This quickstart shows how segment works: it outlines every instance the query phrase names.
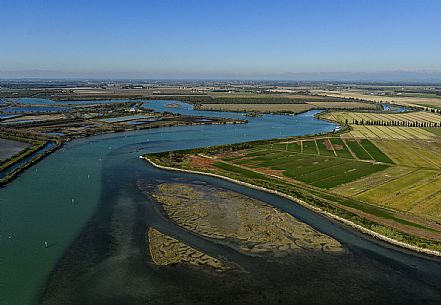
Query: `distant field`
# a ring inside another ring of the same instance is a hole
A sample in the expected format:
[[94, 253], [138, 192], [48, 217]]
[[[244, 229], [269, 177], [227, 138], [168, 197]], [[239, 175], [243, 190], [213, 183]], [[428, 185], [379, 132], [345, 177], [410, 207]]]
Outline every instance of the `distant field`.
[[[435, 127], [431, 128], [419, 127], [389, 126], [380, 126], [366, 125], [366, 122], [384, 122], [385, 124], [393, 122], [400, 124], [410, 124], [418, 122], [420, 124], [439, 124], [441, 121], [441, 116], [432, 113], [420, 111], [419, 112], [397, 113], [392, 114], [361, 112], [356, 112], [339, 111], [335, 112], [329, 112], [322, 115], [323, 118], [343, 123], [347, 122], [351, 126], [353, 130], [342, 137], [347, 138], [360, 138], [383, 139], [395, 139], [399, 140], [412, 139], [430, 139], [436, 136], [437, 129], [441, 135], [441, 127]], [[358, 125], [354, 124], [358, 121]]]
[[306, 111], [312, 109], [375, 109], [376, 105], [368, 103], [354, 102], [333, 102], [329, 101], [311, 102], [307, 101], [304, 103], [281, 103], [279, 104], [270, 102], [266, 104], [265, 100], [256, 100], [255, 103], [236, 103], [232, 101], [229, 103], [203, 103], [198, 105], [198, 109], [203, 110], [223, 111], [256, 112], [286, 112], [297, 113]]
[[313, 105], [303, 104], [201, 104], [199, 108], [201, 110], [223, 111], [250, 112], [281, 112], [298, 113], [313, 109]]
[[352, 125], [352, 131], [341, 136], [344, 138], [358, 138], [381, 139], [407, 140], [414, 139], [424, 139], [428, 140], [434, 138], [435, 134], [429, 132], [421, 128], [396, 127], [376, 126], [368, 126]]
[[309, 101], [305, 103], [315, 106], [316, 108], [325, 109], [376, 109], [377, 105], [371, 103], [353, 102], [348, 101], [346, 102], [333, 102], [329, 101], [311, 102], [310, 103]]
[[393, 122], [405, 122], [436, 123], [440, 123], [441, 119], [441, 116], [433, 113], [421, 111], [415, 112], [396, 113], [390, 114], [381, 113], [365, 112], [346, 112], [341, 111], [337, 112], [331, 112], [324, 115], [324, 117], [333, 119], [340, 122], [345, 122], [347, 118], [349, 124], [354, 124], [354, 121], [370, 121]]
[[378, 102], [389, 102], [393, 103], [396, 102], [405, 105], [414, 105], [436, 107], [441, 107], [441, 99], [437, 96], [438, 97], [430, 96], [417, 96], [413, 97], [405, 96], [387, 96], [379, 95], [367, 94], [362, 91], [327, 91], [319, 90], [313, 92], [319, 94], [326, 96], [338, 98], [354, 98], [361, 99]]
[[256, 94], [258, 93], [238, 92], [231, 93], [219, 92], [209, 92], [208, 95], [213, 99], [212, 103], [221, 103], [225, 102], [228, 103], [235, 102], [236, 99], [238, 103], [241, 103], [241, 100], [250, 103], [258, 103], [266, 100], [267, 101], [277, 103], [277, 100], [286, 100], [291, 103], [298, 102], [320, 102], [324, 101], [337, 102], [347, 102], [347, 100], [341, 98], [335, 97], [326, 97], [318, 95], [296, 94], [276, 94], [264, 93]]

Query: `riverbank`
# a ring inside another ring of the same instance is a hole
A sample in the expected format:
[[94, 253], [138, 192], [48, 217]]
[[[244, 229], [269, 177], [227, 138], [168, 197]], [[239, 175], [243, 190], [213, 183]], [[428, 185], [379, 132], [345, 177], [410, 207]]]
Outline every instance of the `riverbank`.
[[396, 240], [364, 227], [337, 215], [331, 213], [297, 198], [278, 191], [255, 185], [228, 177], [212, 173], [198, 171], [165, 166], [156, 163], [146, 156], [139, 156], [154, 166], [161, 169], [196, 174], [200, 174], [214, 177], [241, 185], [258, 190], [263, 191], [283, 197], [314, 211], [327, 217], [345, 224], [355, 229], [376, 239], [387, 242], [396, 246], [420, 253], [441, 257], [441, 251], [432, 250], [416, 246]]
[[[63, 129], [61, 129], [63, 136], [52, 137], [52, 141], [48, 140], [37, 147], [29, 149], [8, 163], [7, 167], [3, 168], [0, 173], [5, 173], [3, 178], [0, 179], [0, 186], [3, 186], [15, 179], [18, 175], [58, 149], [66, 142], [71, 140], [101, 135], [104, 134], [118, 133], [137, 130], [143, 130], [168, 127], [195, 126], [202, 125], [218, 125], [241, 124], [246, 124], [248, 120], [213, 118], [208, 117], [186, 116], [173, 116], [156, 120], [146, 121], [141, 124], [128, 124], [118, 123], [114, 124], [108, 123], [103, 124], [112, 126], [109, 128], [103, 128], [99, 126], [95, 128], [88, 128], [81, 132], [70, 134]], [[29, 136], [35, 136], [34, 131], [28, 135], [20, 129], [21, 134]], [[56, 144], [48, 149], [44, 148], [51, 142]], [[32, 155], [33, 157], [25, 162], [22, 161]], [[41, 136], [45, 136], [42, 130]], [[42, 152], [34, 156], [37, 152]], [[8, 169], [13, 169], [9, 173]], [[20, 165], [15, 168], [18, 163]]]

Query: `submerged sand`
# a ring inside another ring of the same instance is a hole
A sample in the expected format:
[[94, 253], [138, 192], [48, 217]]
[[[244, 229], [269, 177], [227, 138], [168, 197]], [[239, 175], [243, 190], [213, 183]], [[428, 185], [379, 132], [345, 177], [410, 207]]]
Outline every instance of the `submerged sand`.
[[174, 238], [164, 234], [153, 228], [149, 228], [148, 233], [149, 247], [149, 251], [154, 264], [164, 266], [178, 264], [188, 264], [196, 266], [204, 266], [212, 268], [216, 271], [221, 272], [231, 269], [231, 268], [227, 263], [193, 248]]

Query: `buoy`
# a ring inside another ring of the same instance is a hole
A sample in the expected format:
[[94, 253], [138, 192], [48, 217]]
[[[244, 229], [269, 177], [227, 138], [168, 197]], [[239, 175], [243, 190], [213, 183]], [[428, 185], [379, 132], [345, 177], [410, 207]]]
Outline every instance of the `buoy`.
[[45, 244], [45, 248], [48, 248], [48, 242], [46, 241], [43, 243]]
[[73, 204], [74, 203], [74, 199], [71, 199], [71, 203]]

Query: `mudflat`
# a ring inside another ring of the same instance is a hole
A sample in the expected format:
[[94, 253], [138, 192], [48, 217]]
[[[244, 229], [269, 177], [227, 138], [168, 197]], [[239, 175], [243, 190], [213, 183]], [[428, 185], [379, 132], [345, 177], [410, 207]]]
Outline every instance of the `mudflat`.
[[304, 250], [330, 252], [344, 252], [341, 244], [336, 240], [316, 230], [288, 214], [270, 206], [258, 200], [230, 191], [223, 190], [211, 187], [176, 183], [164, 183], [159, 186], [153, 196], [162, 206], [167, 216], [180, 226], [199, 235], [223, 241], [240, 252], [249, 255], [261, 255], [277, 257], [287, 256], [294, 251]]

